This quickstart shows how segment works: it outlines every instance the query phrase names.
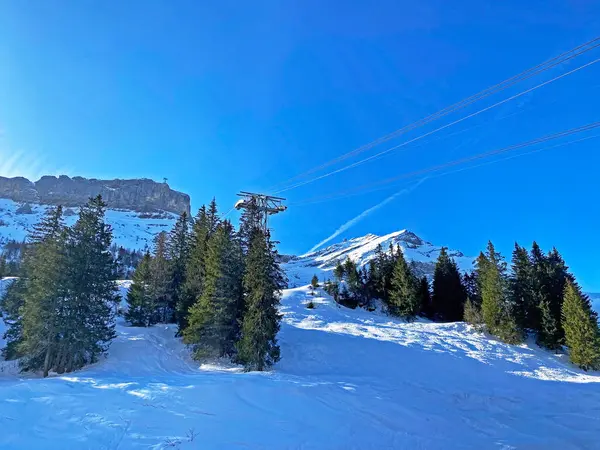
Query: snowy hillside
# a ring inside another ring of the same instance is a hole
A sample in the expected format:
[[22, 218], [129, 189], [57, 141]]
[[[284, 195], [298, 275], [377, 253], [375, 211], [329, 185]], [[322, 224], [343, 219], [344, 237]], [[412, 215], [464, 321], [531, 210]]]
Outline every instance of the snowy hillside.
[[[331, 273], [338, 262], [343, 263], [348, 257], [360, 266], [367, 265], [375, 256], [375, 250], [379, 244], [387, 252], [391, 243], [396, 248], [399, 244], [407, 260], [414, 262], [417, 270], [422, 274], [431, 276], [442, 246], [436, 246], [420, 238], [412, 232], [406, 230], [402, 230], [383, 236], [379, 236], [372, 234], [357, 238], [347, 240], [298, 257], [294, 257], [285, 265], [290, 281], [290, 286], [297, 286], [308, 284], [312, 275], [317, 274], [322, 279], [333, 278]], [[448, 250], [449, 255], [455, 259], [461, 271], [471, 271], [474, 258], [464, 256], [460, 251]]]
[[282, 302], [283, 321], [279, 338], [283, 358], [272, 373], [241, 373], [237, 368], [217, 362], [200, 366], [190, 360], [184, 347], [174, 336], [175, 326], [157, 326], [147, 329], [129, 327], [120, 322], [108, 358], [79, 372], [43, 379], [0, 374], [0, 449], [167, 449], [381, 449], [404, 448], [443, 449], [531, 448], [560, 449], [598, 448], [600, 413], [600, 374], [582, 372], [561, 358], [532, 345], [510, 346], [473, 331], [467, 324], [405, 323], [376, 313], [340, 308], [326, 296], [316, 296], [316, 310], [307, 310], [308, 288], [286, 289]]
[[[107, 222], [113, 226], [113, 240], [117, 245], [129, 249], [143, 249], [147, 246], [151, 247], [153, 238], [158, 232], [170, 230], [177, 218], [175, 214], [167, 212], [155, 213], [142, 213], [126, 210], [108, 210], [106, 216]], [[24, 240], [32, 226], [40, 220], [48, 206], [32, 204], [22, 204], [6, 199], [0, 199], [0, 246], [10, 239], [20, 241]], [[68, 225], [72, 225], [77, 218], [77, 208], [65, 208], [65, 220]]]

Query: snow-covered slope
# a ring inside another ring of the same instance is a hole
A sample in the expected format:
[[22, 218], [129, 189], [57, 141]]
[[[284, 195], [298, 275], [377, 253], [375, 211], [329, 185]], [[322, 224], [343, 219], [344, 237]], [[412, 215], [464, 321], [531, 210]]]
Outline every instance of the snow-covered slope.
[[[415, 234], [407, 230], [402, 230], [382, 236], [371, 234], [361, 237], [347, 240], [298, 257], [293, 257], [285, 266], [289, 276], [291, 286], [299, 286], [308, 283], [313, 275], [317, 274], [320, 279], [332, 278], [331, 272], [339, 261], [343, 263], [348, 257], [360, 266], [367, 265], [375, 256], [376, 246], [381, 245], [384, 251], [388, 251], [390, 244], [394, 247], [400, 246], [407, 260], [414, 262], [416, 269], [422, 274], [431, 276], [442, 246], [436, 246], [420, 238]], [[455, 250], [448, 250], [449, 255], [453, 257], [462, 271], [468, 271], [472, 270], [473, 257], [464, 256], [462, 252]]]
[[[154, 213], [142, 213], [126, 210], [114, 210], [108, 209], [106, 215], [106, 219], [113, 229], [113, 240], [117, 245], [130, 249], [144, 249], [147, 245], [150, 249], [154, 236], [161, 231], [168, 231], [176, 221], [176, 215], [168, 212]], [[25, 239], [32, 226], [39, 221], [48, 207], [44, 205], [29, 204], [23, 205], [7, 199], [0, 199], [0, 248], [8, 240], [14, 240], [21, 241]], [[67, 225], [71, 225], [77, 220], [77, 208], [65, 208], [65, 220]]]
[[509, 346], [476, 332], [465, 324], [405, 323], [376, 313], [340, 308], [320, 291], [313, 311], [306, 308], [308, 288], [286, 289], [282, 302], [283, 321], [279, 339], [283, 358], [272, 373], [241, 373], [237, 368], [217, 363], [200, 366], [189, 359], [172, 326], [157, 326], [147, 329], [129, 327], [121, 323], [107, 359], [76, 373], [44, 379], [0, 376], [0, 449], [153, 449], [176, 448], [226, 449], [235, 448], [262, 449], [505, 449], [520, 448], [567, 449], [598, 448], [600, 413], [600, 374], [579, 371], [562, 358], [532, 345]]

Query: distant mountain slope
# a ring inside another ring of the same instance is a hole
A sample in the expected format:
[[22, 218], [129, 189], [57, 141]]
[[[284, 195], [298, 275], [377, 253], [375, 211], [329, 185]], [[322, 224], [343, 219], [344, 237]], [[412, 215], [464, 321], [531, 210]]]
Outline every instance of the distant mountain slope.
[[[106, 219], [113, 229], [113, 242], [120, 246], [130, 249], [143, 250], [147, 245], [150, 249], [155, 235], [162, 231], [169, 231], [177, 219], [177, 215], [169, 212], [151, 213], [142, 213], [129, 210], [116, 210], [108, 209], [106, 215]], [[23, 241], [27, 236], [33, 225], [39, 221], [49, 206], [33, 204], [22, 204], [6, 199], [0, 199], [0, 248], [9, 240]], [[65, 208], [65, 220], [67, 225], [71, 225], [77, 220], [77, 208]]]
[[[321, 278], [332, 278], [331, 272], [338, 262], [344, 262], [348, 257], [362, 267], [366, 265], [374, 258], [377, 246], [381, 245], [386, 252], [391, 244], [395, 247], [400, 246], [406, 258], [413, 262], [418, 272], [423, 275], [432, 276], [436, 261], [442, 248], [422, 239], [412, 232], [407, 230], [402, 230], [382, 236], [370, 234], [357, 238], [349, 239], [344, 241], [298, 257], [291, 257], [285, 265], [286, 270], [290, 279], [290, 286], [307, 284], [315, 273]], [[461, 251], [448, 249], [449, 254], [455, 259], [461, 271], [471, 271], [474, 257], [465, 256]]]

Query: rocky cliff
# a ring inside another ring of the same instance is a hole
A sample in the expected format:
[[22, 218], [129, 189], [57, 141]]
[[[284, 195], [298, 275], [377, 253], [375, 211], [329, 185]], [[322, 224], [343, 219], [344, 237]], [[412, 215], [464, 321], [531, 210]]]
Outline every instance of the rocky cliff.
[[161, 210], [179, 214], [185, 211], [190, 213], [190, 199], [188, 195], [171, 189], [166, 183], [159, 183], [149, 179], [109, 180], [88, 179], [80, 177], [55, 176], [45, 176], [36, 182], [32, 182], [25, 178], [21, 177], [10, 178], [0, 177], [0, 198], [12, 200], [18, 202], [52, 205], [60, 204], [68, 207], [79, 206], [83, 204], [91, 197], [100, 194], [111, 209], [126, 209], [141, 212], [149, 212]]

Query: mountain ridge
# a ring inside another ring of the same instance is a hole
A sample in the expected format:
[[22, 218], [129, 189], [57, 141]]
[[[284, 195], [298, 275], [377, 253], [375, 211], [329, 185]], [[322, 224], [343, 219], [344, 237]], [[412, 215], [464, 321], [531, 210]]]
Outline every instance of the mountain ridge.
[[131, 179], [117, 179], [105, 180], [93, 178], [89, 179], [77, 176], [72, 178], [65, 175], [59, 176], [43, 176], [35, 182], [23, 177], [17, 177], [9, 178], [0, 176], [0, 199], [4, 199], [22, 203], [54, 206], [59, 204], [66, 207], [77, 207], [82, 205], [91, 197], [101, 194], [109, 209], [122, 209], [145, 213], [161, 211], [177, 214], [184, 212], [190, 214], [190, 195], [178, 191], [172, 190], [166, 182], [160, 183], [147, 178]]

